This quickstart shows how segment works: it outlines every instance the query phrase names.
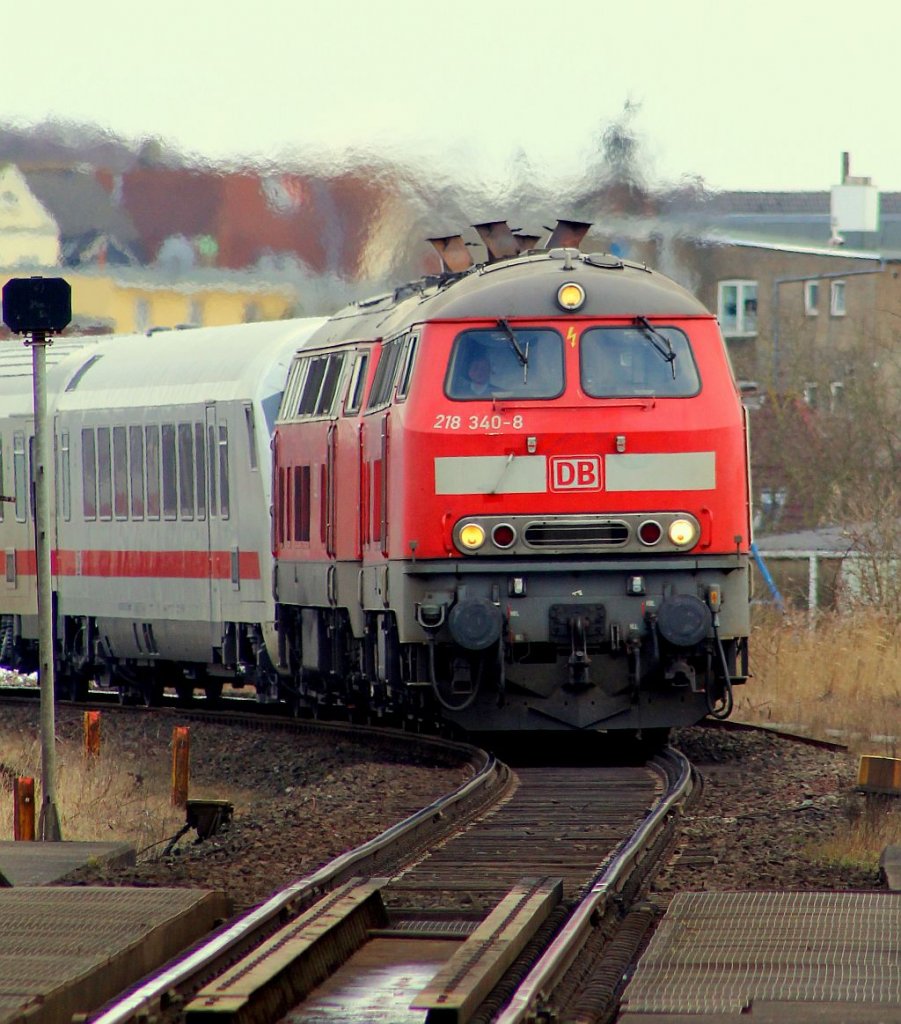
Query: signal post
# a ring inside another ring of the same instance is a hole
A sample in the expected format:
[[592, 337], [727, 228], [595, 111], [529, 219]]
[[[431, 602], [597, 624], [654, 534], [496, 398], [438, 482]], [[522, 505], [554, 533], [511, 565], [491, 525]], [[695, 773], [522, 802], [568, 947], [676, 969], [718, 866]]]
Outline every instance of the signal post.
[[11, 278], [2, 289], [3, 322], [15, 333], [26, 335], [25, 344], [32, 348], [33, 377], [35, 462], [34, 468], [36, 565], [39, 632], [39, 676], [41, 695], [42, 800], [38, 828], [40, 840], [59, 842], [62, 838], [56, 800], [55, 721], [54, 706], [54, 648], [51, 561], [52, 531], [49, 478], [53, 468], [52, 444], [46, 417], [46, 346], [52, 343], [51, 337], [65, 328], [71, 320], [71, 288], [63, 278]]

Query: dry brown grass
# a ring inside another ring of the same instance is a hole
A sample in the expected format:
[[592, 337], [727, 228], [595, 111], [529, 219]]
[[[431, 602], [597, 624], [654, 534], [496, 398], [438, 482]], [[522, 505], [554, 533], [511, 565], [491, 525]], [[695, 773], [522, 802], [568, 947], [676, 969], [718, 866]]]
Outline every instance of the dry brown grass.
[[[71, 841], [128, 841], [140, 852], [152, 857], [165, 849], [166, 843], [185, 823], [185, 810], [171, 805], [172, 762], [171, 745], [165, 737], [141, 750], [121, 744], [114, 735], [103, 736], [99, 758], [85, 757], [82, 742], [64, 739], [57, 740], [56, 800], [63, 839]], [[4, 782], [18, 776], [34, 777], [36, 805], [40, 807], [41, 748], [39, 735], [0, 727], [0, 757]], [[14, 838], [13, 797], [5, 784], [0, 790], [3, 797], [0, 809], [0, 839]], [[191, 798], [222, 797], [222, 792], [208, 793], [191, 782]], [[246, 795], [235, 793], [224, 796], [239, 805], [246, 802]]]
[[[752, 631], [751, 664], [753, 678], [736, 692], [735, 717], [740, 720], [795, 729], [818, 738], [837, 740], [847, 745], [853, 753], [895, 757], [901, 756], [901, 626], [896, 615], [882, 615], [871, 610], [849, 615], [823, 614], [812, 625], [804, 614], [782, 616], [772, 611], [758, 613]], [[901, 842], [901, 810], [896, 799], [872, 799], [858, 818], [838, 819], [835, 834], [807, 851], [813, 859], [840, 865], [864, 865], [874, 870], [884, 847]]]
[[840, 740], [857, 752], [901, 757], [901, 624], [895, 617], [870, 611], [850, 615], [822, 614], [812, 626], [805, 615], [785, 615], [758, 609], [751, 637], [751, 681], [736, 690], [735, 718], [748, 722], [799, 728], [816, 737]]
[[901, 844], [901, 813], [895, 800], [878, 798], [865, 808], [859, 817], [841, 821], [831, 837], [810, 847], [809, 852], [813, 858], [841, 866], [863, 866], [875, 871], [885, 846]]

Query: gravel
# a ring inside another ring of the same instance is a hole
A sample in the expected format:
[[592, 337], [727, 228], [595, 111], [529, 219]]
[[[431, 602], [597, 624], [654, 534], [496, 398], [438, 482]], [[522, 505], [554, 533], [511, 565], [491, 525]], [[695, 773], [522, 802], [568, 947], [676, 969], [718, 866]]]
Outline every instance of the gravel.
[[[350, 741], [315, 733], [300, 738], [276, 732], [248, 732], [225, 726], [193, 723], [191, 729], [191, 784], [239, 788], [255, 795], [227, 826], [201, 843], [190, 832], [168, 856], [156, 856], [128, 869], [84, 868], [67, 880], [72, 884], [192, 886], [227, 890], [238, 910], [255, 905], [285, 885], [312, 872], [332, 858], [371, 837], [465, 781], [472, 769], [450, 761], [427, 763], [400, 746]], [[655, 884], [655, 894], [662, 900], [681, 890], [809, 889], [841, 890], [882, 888], [877, 867], [845, 862], [828, 863], [814, 852], [817, 847], [841, 831], [863, 805], [855, 793], [856, 761], [850, 755], [755, 731], [725, 731], [698, 727], [675, 732], [673, 742], [697, 765], [704, 783], [701, 796], [688, 807], [674, 859]], [[117, 717], [114, 726], [137, 761], [124, 769], [140, 771], [140, 752], [148, 746], [147, 729], [156, 730], [156, 743], [162, 726], [149, 714]], [[38, 707], [2, 709], [2, 723], [38, 731]], [[57, 718], [59, 735], [80, 736], [81, 714], [61, 706]]]
[[817, 890], [851, 890], [883, 888], [877, 865], [853, 864], [849, 857], [827, 861], [817, 850], [838, 835], [842, 835], [863, 810], [863, 797], [855, 792], [857, 761], [847, 751], [827, 749], [761, 731], [734, 731], [697, 727], [675, 732], [672, 741], [698, 768], [703, 786], [700, 798], [689, 807], [682, 825], [676, 858], [655, 885], [657, 892], [668, 896], [680, 891], [715, 891], [765, 889]]
[[[192, 829], [166, 857], [166, 845], [143, 856], [133, 868], [85, 867], [67, 878], [68, 883], [212, 888], [226, 890], [237, 911], [256, 905], [290, 883], [309, 874], [338, 855], [376, 835], [471, 778], [473, 770], [450, 753], [432, 764], [402, 743], [346, 739], [318, 731], [297, 735], [268, 731], [249, 731], [230, 726], [194, 722], [190, 724], [190, 790], [228, 798], [229, 793], [249, 794], [230, 822], [202, 843]], [[104, 735], [114, 735], [123, 770], [137, 776], [157, 770], [147, 751], [165, 749], [174, 720], [159, 721], [157, 715], [139, 713], [118, 715], [103, 726]], [[3, 707], [0, 718], [4, 730], [39, 731], [38, 703], [33, 708]], [[61, 704], [57, 710], [57, 737], [81, 743], [82, 713]], [[0, 773], [0, 787], [7, 786]]]

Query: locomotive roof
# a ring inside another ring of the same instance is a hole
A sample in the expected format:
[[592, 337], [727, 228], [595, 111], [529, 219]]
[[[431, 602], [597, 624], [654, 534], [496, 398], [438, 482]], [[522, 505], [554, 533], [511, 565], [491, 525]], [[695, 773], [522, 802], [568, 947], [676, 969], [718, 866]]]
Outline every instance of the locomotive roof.
[[431, 320], [518, 318], [542, 319], [562, 316], [555, 299], [560, 285], [572, 280], [585, 289], [586, 302], [576, 315], [582, 317], [711, 316], [700, 301], [677, 283], [645, 266], [628, 262], [609, 254], [583, 253], [575, 249], [550, 249], [477, 266], [462, 273], [425, 278], [364, 302], [355, 303], [338, 312], [312, 340], [316, 344], [389, 336], [413, 324]]

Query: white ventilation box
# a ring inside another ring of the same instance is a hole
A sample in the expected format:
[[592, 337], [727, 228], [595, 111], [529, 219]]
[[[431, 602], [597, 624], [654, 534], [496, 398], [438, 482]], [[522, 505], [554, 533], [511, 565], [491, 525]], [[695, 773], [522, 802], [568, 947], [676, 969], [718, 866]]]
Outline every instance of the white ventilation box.
[[840, 232], [877, 232], [879, 228], [879, 190], [871, 183], [870, 178], [852, 179], [840, 185], [831, 186], [831, 215], [833, 228]]

